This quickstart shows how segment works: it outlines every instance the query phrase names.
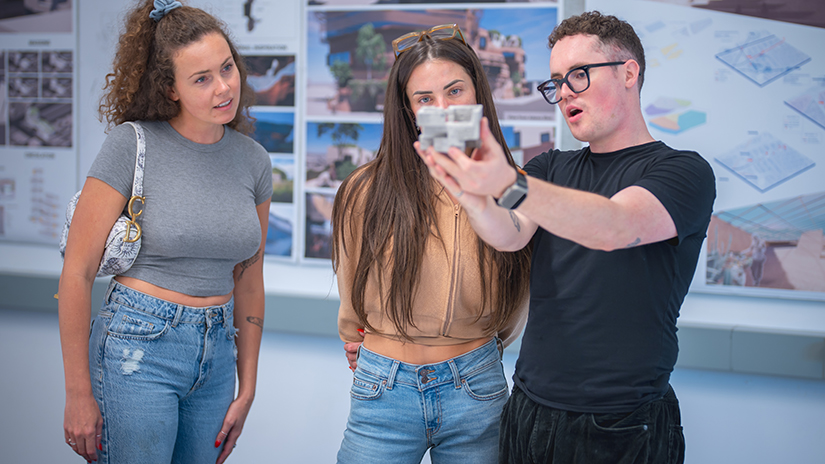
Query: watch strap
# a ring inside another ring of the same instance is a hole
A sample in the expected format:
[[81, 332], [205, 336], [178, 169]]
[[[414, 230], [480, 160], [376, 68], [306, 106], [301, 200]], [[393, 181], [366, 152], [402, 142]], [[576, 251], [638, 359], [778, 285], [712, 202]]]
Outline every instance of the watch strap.
[[523, 202], [527, 195], [527, 184], [526, 173], [522, 170], [516, 167], [516, 181], [511, 186], [506, 189], [500, 198], [496, 199], [496, 202], [498, 206], [509, 209], [515, 209]]

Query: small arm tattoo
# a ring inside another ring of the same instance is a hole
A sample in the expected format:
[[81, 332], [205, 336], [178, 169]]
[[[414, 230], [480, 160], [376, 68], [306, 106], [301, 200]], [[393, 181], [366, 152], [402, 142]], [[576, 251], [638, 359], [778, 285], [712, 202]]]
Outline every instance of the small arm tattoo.
[[250, 267], [256, 262], [260, 259], [261, 253], [260, 247], [253, 256], [244, 261], [240, 263], [241, 270], [238, 276], [238, 279], [242, 278], [244, 273], [246, 269]]
[[520, 222], [517, 216], [513, 211], [509, 211], [509, 214], [512, 221], [514, 225], [518, 232], [522, 231], [521, 230], [521, 227]]
[[260, 327], [262, 330], [263, 328], [263, 319], [257, 317], [249, 316], [245, 319], [250, 323]]
[[636, 246], [641, 242], [640, 238], [637, 237], [634, 241], [626, 246], [626, 248], [630, 248]]

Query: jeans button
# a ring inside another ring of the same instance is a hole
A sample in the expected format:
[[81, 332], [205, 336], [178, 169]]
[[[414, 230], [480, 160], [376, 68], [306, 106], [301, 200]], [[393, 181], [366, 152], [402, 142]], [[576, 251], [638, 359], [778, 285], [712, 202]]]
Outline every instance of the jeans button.
[[419, 370], [420, 380], [422, 384], [426, 384], [431, 381], [437, 379], [437, 377], [431, 377], [433, 378], [428, 377], [431, 373], [435, 372], [434, 370], [430, 369], [423, 368]]

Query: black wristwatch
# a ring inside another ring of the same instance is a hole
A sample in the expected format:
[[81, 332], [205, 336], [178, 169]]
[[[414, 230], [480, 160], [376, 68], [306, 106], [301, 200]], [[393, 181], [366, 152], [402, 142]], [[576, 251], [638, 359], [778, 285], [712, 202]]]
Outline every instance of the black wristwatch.
[[516, 175], [517, 177], [515, 183], [508, 187], [499, 199], [495, 199], [498, 206], [512, 210], [517, 208], [523, 201], [526, 197], [528, 192], [528, 186], [526, 176], [520, 169], [516, 168]]

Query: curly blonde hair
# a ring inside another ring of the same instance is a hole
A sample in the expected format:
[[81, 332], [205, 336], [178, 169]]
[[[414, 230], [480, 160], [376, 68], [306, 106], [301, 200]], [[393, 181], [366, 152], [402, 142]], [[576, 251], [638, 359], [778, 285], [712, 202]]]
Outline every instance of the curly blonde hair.
[[150, 18], [150, 12], [154, 9], [153, 0], [139, 0], [127, 16], [124, 31], [120, 36], [115, 55], [112, 72], [106, 75], [105, 93], [99, 106], [100, 117], [111, 126], [134, 120], [159, 121], [168, 121], [180, 113], [180, 103], [169, 99], [168, 91], [174, 84], [174, 56], [178, 50], [212, 33], [221, 34], [227, 42], [240, 75], [241, 87], [239, 110], [228, 126], [244, 134], [250, 134], [254, 128], [248, 110], [254, 103], [254, 92], [247, 82], [247, 72], [243, 61], [220, 20], [198, 8], [183, 6], [170, 11], [159, 21]]

